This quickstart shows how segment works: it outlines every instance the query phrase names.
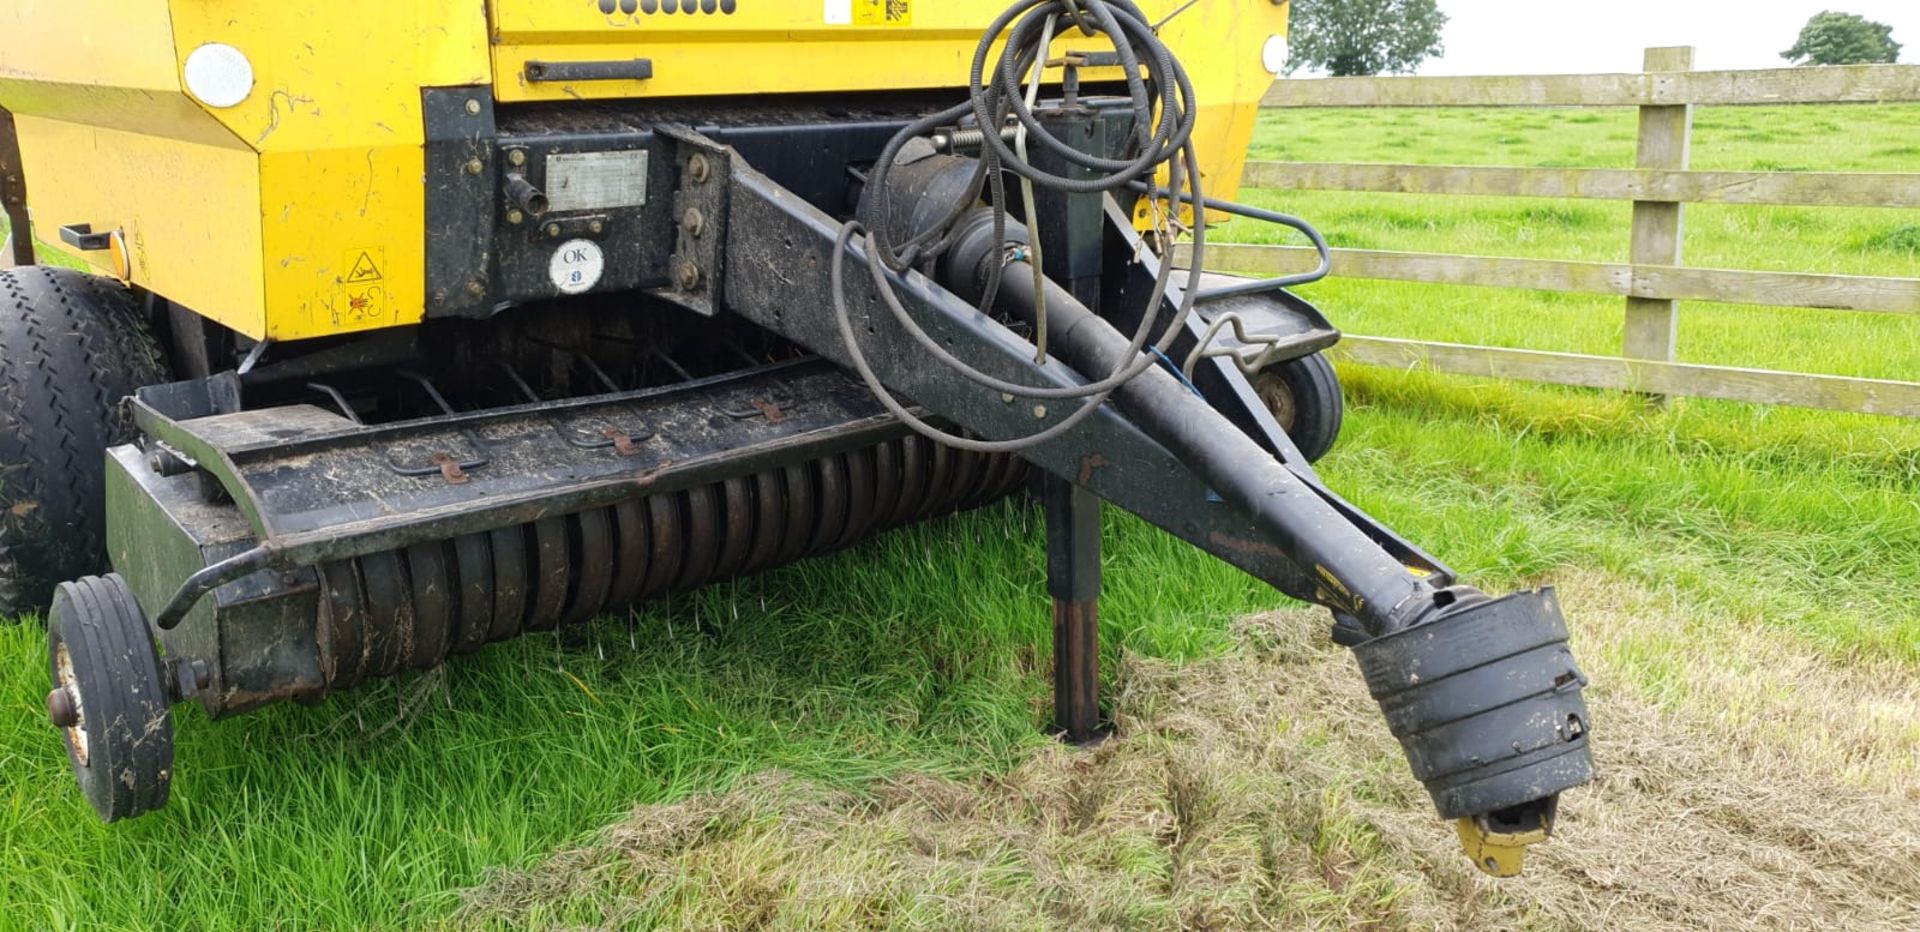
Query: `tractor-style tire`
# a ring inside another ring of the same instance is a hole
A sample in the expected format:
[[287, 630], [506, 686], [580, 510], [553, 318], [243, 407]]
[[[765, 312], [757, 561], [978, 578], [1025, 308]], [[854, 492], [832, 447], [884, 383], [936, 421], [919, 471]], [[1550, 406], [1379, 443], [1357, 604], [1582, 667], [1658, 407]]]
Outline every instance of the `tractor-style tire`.
[[129, 441], [135, 431], [120, 402], [140, 387], [166, 381], [169, 367], [133, 292], [113, 281], [69, 269], [38, 266], [0, 270], [0, 621], [47, 607], [56, 582], [106, 569], [104, 475], [106, 448]]
[[171, 696], [147, 621], [126, 583], [116, 574], [61, 583], [54, 594], [48, 616], [49, 658], [53, 688], [47, 700], [49, 718], [62, 730], [72, 768], [84, 796], [105, 822], [129, 818], [163, 807], [169, 798], [174, 756]]
[[1310, 463], [1317, 461], [1331, 450], [1341, 430], [1344, 414], [1343, 396], [1336, 371], [1322, 353], [1315, 354], [1276, 364], [1261, 371], [1254, 380], [1254, 387], [1281, 426]]

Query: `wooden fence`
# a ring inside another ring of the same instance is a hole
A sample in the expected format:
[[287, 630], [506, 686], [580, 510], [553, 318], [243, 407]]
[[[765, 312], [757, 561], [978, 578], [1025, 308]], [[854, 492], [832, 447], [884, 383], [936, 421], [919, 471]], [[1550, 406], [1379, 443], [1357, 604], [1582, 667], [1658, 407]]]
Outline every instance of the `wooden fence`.
[[[1694, 106], [1920, 101], [1920, 66], [1886, 65], [1715, 72], [1692, 72], [1692, 48], [1657, 48], [1646, 51], [1645, 74], [1484, 77], [1351, 78], [1279, 81], [1265, 99], [1267, 108], [1634, 106], [1640, 108], [1637, 166], [1634, 170], [1269, 162], [1248, 163], [1246, 186], [1278, 189], [1624, 200], [1634, 202], [1629, 261], [1612, 263], [1335, 249], [1334, 275], [1353, 278], [1615, 295], [1626, 300], [1622, 356], [1608, 357], [1361, 336], [1347, 336], [1339, 352], [1356, 362], [1572, 385], [1920, 417], [1920, 383], [1677, 363], [1675, 357], [1679, 302], [1691, 300], [1897, 314], [1920, 314], [1920, 279], [1694, 268], [1683, 265], [1685, 203], [1711, 203], [1891, 208], [1920, 208], [1920, 174], [1692, 171], [1689, 166]], [[1208, 264], [1217, 270], [1277, 274], [1310, 268], [1311, 250], [1296, 247], [1211, 245]]]

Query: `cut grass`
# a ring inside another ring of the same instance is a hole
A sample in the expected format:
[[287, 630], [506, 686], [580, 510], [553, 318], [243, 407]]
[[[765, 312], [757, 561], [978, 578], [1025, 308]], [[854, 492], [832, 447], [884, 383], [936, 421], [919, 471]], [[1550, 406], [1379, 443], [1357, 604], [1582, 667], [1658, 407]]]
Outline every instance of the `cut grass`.
[[[1253, 616], [1237, 626], [1238, 652], [1186, 665], [1132, 656], [1116, 675], [1119, 738], [1089, 754], [1049, 747], [1005, 777], [959, 782], [918, 775], [889, 779], [857, 795], [786, 775], [764, 774], [723, 791], [637, 809], [594, 838], [527, 869], [498, 872], [466, 895], [448, 927], [903, 928], [1259, 928], [1734, 929], [1787, 927], [1815, 914], [1850, 929], [1903, 929], [1920, 920], [1920, 802], [1905, 790], [1920, 773], [1920, 691], [1858, 669], [1846, 669], [1737, 627], [1699, 628], [1675, 591], [1650, 592], [1596, 572], [1568, 576], [1563, 598], [1586, 609], [1573, 621], [1577, 639], [1620, 648], [1592, 652], [1594, 720], [1605, 723], [1601, 779], [1563, 802], [1560, 843], [1536, 851], [1528, 880], [1502, 883], [1478, 876], [1425, 814], [1425, 795], [1406, 773], [1346, 655], [1319, 636], [1313, 611]], [[1662, 713], [1635, 684], [1650, 657], [1665, 665], [1669, 679], [1712, 690], [1707, 715]]]
[[[441, 672], [217, 724], [184, 713], [173, 805], [129, 825], [99, 826], [71, 786], [62, 749], [41, 718], [45, 637], [36, 621], [0, 629], [0, 928], [373, 928], [650, 920], [705, 928], [759, 916], [790, 925], [841, 919], [936, 927], [1267, 920], [1281, 926], [1540, 926], [1897, 924], [1913, 883], [1920, 623], [1910, 592], [1920, 568], [1920, 424], [1685, 400], [1661, 412], [1619, 395], [1349, 368], [1350, 426], [1322, 471], [1333, 486], [1492, 590], [1562, 577], [1577, 650], [1594, 676], [1599, 786], [1569, 795], [1567, 827], [1527, 880], [1496, 885], [1472, 875], [1413, 783], [1345, 657], [1321, 644], [1324, 615], [1296, 612], [1230, 632], [1230, 619], [1281, 605], [1274, 593], [1134, 519], [1109, 515], [1104, 650], [1128, 738], [1089, 758], [1057, 751], [1043, 738], [1050, 644], [1035, 514], [1012, 504], [894, 534], [855, 550], [600, 624], [587, 650], [562, 650], [544, 636], [494, 646]], [[1267, 114], [1258, 158], [1631, 165], [1630, 111]], [[1605, 203], [1260, 193], [1365, 247], [1603, 259], [1625, 255], [1624, 208]], [[1618, 300], [1336, 281], [1310, 292], [1352, 332], [1599, 352], [1618, 350]], [[1902, 378], [1920, 373], [1920, 322], [1905, 317], [1687, 305], [1680, 344], [1685, 359]], [[1920, 259], [1869, 245], [1915, 222], [1911, 212], [1696, 207], [1687, 249], [1696, 264], [1912, 276]], [[1920, 124], [1920, 107], [1701, 111], [1696, 165], [1742, 169], [1764, 161], [1843, 170], [1920, 171], [1888, 132]]]

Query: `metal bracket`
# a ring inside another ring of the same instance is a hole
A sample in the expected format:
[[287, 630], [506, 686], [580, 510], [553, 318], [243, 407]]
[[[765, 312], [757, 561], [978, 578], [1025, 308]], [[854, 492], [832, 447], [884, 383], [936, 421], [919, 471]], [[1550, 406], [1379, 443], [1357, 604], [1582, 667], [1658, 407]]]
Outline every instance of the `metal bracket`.
[[486, 317], [492, 313], [492, 277], [496, 187], [493, 167], [497, 130], [492, 93], [485, 87], [426, 88], [421, 91], [426, 142], [427, 313], [429, 317]]
[[4, 213], [11, 228], [9, 238], [10, 248], [1, 250], [10, 254], [0, 256], [0, 264], [9, 263], [20, 266], [34, 265], [36, 258], [27, 205], [27, 193], [16, 127], [12, 113], [0, 108], [0, 212]]
[[701, 314], [714, 317], [723, 303], [727, 212], [732, 170], [732, 150], [686, 127], [664, 123], [656, 128], [660, 135], [677, 142], [676, 160], [680, 172], [672, 209], [677, 242], [668, 262], [669, 284], [651, 293]]

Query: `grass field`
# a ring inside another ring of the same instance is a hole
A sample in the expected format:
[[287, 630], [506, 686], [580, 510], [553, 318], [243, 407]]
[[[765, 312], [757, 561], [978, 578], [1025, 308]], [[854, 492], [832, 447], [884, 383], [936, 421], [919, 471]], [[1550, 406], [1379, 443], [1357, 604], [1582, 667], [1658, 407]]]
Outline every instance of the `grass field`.
[[[212, 726], [195, 712], [180, 719], [180, 774], [170, 808], [127, 826], [98, 826], [70, 784], [63, 752], [40, 718], [45, 638], [36, 622], [0, 628], [0, 928], [688, 927], [1692, 928], [1920, 926], [1920, 529], [1920, 423], [1686, 400], [1659, 411], [1618, 395], [1349, 368], [1350, 426], [1322, 471], [1333, 485], [1489, 589], [1557, 581], [1589, 674], [1601, 781], [1567, 797], [1561, 832], [1522, 881], [1493, 882], [1473, 874], [1429, 810], [1343, 653], [1324, 643], [1323, 620], [1130, 518], [1109, 516], [1105, 656], [1121, 739], [1085, 755], [1044, 739], [1049, 646], [1036, 514], [1012, 504], [894, 534], [843, 554], [602, 623], [585, 651], [534, 638], [499, 645], [442, 672]], [[1267, 113], [1255, 156], [1281, 159], [1629, 166], [1633, 147], [1630, 111]], [[1326, 194], [1254, 195], [1317, 220], [1339, 246], [1597, 259], [1626, 256], [1626, 207], [1603, 203]], [[1311, 289], [1338, 323], [1360, 333], [1605, 353], [1618, 350], [1619, 301], [1535, 293], [1332, 281]], [[1689, 217], [1689, 261], [1729, 267], [1920, 276], [1920, 215], [1892, 211], [1694, 207]], [[1911, 379], [1920, 376], [1920, 318], [1688, 304], [1679, 343], [1684, 360]], [[1702, 111], [1695, 146], [1697, 167], [1920, 171], [1920, 106]]]

